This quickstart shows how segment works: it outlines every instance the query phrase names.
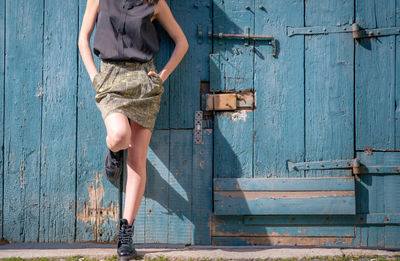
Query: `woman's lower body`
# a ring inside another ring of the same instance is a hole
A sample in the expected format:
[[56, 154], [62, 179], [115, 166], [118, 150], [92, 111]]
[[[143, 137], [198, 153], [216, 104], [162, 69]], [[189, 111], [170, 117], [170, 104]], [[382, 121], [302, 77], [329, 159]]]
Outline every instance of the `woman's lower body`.
[[146, 182], [146, 164], [147, 152], [151, 136], [160, 107], [160, 103], [164, 88], [160, 77], [147, 75], [149, 71], [157, 71], [152, 60], [146, 63], [121, 61], [117, 62], [101, 62], [100, 73], [95, 76], [93, 83], [97, 94], [95, 98], [97, 107], [100, 111], [106, 127], [107, 133], [106, 141], [109, 151], [105, 160], [105, 175], [110, 181], [119, 179], [120, 173], [116, 174], [116, 169], [121, 170], [121, 161], [123, 157], [123, 151], [127, 148], [127, 175], [126, 190], [123, 215], [119, 223], [118, 240], [118, 255], [119, 259], [136, 257], [136, 252], [132, 245], [132, 238], [134, 228], [133, 224], [142, 200]]

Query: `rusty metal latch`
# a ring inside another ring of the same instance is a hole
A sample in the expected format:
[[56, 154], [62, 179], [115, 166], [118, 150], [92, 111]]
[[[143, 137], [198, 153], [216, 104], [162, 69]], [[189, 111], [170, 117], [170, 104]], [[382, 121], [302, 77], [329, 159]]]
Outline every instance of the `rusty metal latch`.
[[[277, 52], [277, 47], [276, 42], [274, 36], [264, 35], [254, 35], [250, 34], [250, 27], [246, 26], [244, 28], [244, 33], [242, 34], [237, 34], [221, 33], [223, 32], [217, 33], [212, 33], [211, 31], [211, 27], [209, 27], [208, 36], [210, 38], [217, 38], [221, 40], [224, 39], [246, 39], [245, 44], [247, 47], [250, 43], [250, 40], [261, 40], [268, 41], [271, 46], [273, 47], [272, 56], [276, 56]], [[199, 33], [198, 36], [199, 38]]]
[[237, 92], [211, 93], [207, 93], [205, 96], [206, 102], [205, 101], [207, 111], [215, 110], [216, 111], [227, 110], [232, 111], [230, 110], [245, 109], [255, 109], [255, 93], [246, 90], [247, 91]]
[[393, 35], [400, 35], [400, 27], [377, 28], [373, 29], [367, 29], [361, 28], [358, 23], [351, 23], [353, 24], [348, 24], [341, 26], [320, 26], [302, 27], [296, 28], [287, 26], [287, 32], [286, 32], [289, 37], [296, 35], [312, 35], [319, 34], [340, 33], [352, 33], [353, 39], [358, 39], [366, 37], [375, 37]]
[[320, 161], [300, 162], [294, 163], [288, 160], [287, 163], [287, 168], [289, 171], [312, 170], [318, 170], [341, 169], [352, 169], [353, 174], [357, 175], [362, 174], [383, 174], [381, 173], [390, 174], [400, 174], [400, 166], [382, 165], [369, 165], [363, 164], [359, 158], [355, 158], [353, 159], [348, 159], [332, 160]]

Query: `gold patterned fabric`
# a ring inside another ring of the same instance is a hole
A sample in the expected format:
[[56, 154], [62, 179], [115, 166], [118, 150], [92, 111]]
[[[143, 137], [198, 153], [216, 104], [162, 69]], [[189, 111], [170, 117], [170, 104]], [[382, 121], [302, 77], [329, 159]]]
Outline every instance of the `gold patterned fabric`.
[[140, 125], [153, 131], [155, 123], [160, 107], [160, 102], [164, 89], [162, 79], [156, 75], [147, 76], [149, 71], [153, 71], [157, 72], [152, 58], [151, 60], [147, 62], [131, 61], [133, 62], [123, 61], [106, 61], [102, 60], [100, 66], [100, 72], [96, 74], [93, 80], [93, 85], [96, 91], [95, 101], [97, 106], [101, 113], [103, 120], [112, 112], [120, 112]]

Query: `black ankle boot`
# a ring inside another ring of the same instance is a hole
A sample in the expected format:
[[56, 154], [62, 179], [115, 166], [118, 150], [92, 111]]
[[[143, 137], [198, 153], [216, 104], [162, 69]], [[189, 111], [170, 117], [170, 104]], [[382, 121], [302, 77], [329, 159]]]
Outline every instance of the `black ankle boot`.
[[104, 172], [107, 179], [111, 182], [113, 182], [117, 180], [121, 175], [123, 171], [123, 150], [117, 151], [119, 152], [114, 152], [110, 150], [108, 150], [104, 160]]
[[132, 243], [132, 237], [134, 233], [134, 225], [128, 226], [128, 222], [127, 219], [123, 218], [124, 219], [120, 219], [120, 221], [119, 225], [120, 225], [117, 237], [118, 237], [118, 250], [117, 248], [118, 260], [124, 261], [135, 258], [137, 255], [137, 253]]

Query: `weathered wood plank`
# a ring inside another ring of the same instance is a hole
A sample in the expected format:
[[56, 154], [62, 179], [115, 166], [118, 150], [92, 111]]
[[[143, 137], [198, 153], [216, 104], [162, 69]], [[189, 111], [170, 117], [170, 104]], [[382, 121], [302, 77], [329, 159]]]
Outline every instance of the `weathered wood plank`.
[[303, 237], [305, 236], [293, 237], [282, 236], [280, 237], [212, 237], [212, 245], [220, 246], [224, 245], [237, 246], [255, 246], [259, 245], [270, 246], [333, 246], [337, 247], [346, 246], [352, 246], [355, 239], [351, 237]]
[[192, 197], [192, 193], [191, 189], [192, 183], [193, 137], [192, 132], [194, 130], [171, 130], [170, 135], [170, 171], [168, 179], [169, 184], [168, 197], [169, 220], [168, 227], [168, 244], [185, 243], [189, 243], [192, 241], [191, 237], [192, 223], [191, 225], [192, 209], [191, 203]]
[[351, 176], [347, 177], [328, 177], [306, 178], [218, 178], [214, 179], [214, 191], [223, 191], [227, 190], [234, 191], [306, 191], [343, 190], [354, 190], [355, 183], [354, 181], [354, 177]]
[[[154, 63], [156, 67], [158, 72], [160, 72], [164, 66], [165, 66], [169, 59], [171, 54], [170, 51], [173, 47], [172, 41], [168, 34], [162, 26], [157, 20], [153, 21], [159, 36], [160, 40], [160, 48], [158, 54], [154, 58]], [[162, 96], [159, 113], [155, 123], [154, 129], [168, 129], [170, 122], [170, 106], [169, 102], [170, 92], [170, 77], [163, 83], [164, 88], [164, 92]], [[170, 0], [166, 0], [166, 3], [171, 7]]]
[[[199, 109], [200, 105], [200, 81], [209, 79], [208, 70], [209, 63], [208, 60], [208, 54], [211, 50], [211, 44], [207, 39], [207, 27], [211, 22], [211, 9], [210, 0], [199, 0], [194, 3], [193, 1], [183, 1], [177, 2], [171, 1], [171, 8], [175, 17], [185, 34], [189, 43], [189, 49], [179, 65], [170, 77], [169, 85], [170, 105], [170, 128], [194, 128], [194, 117], [195, 111]], [[197, 28], [201, 25], [203, 35], [203, 39], [202, 43], [198, 43]], [[171, 48], [175, 47], [172, 43]]]
[[[243, 44], [247, 41], [246, 40], [228, 39], [213, 39], [213, 53], [219, 54], [221, 63], [220, 72], [224, 80], [224, 84], [214, 91], [223, 90], [234, 90], [238, 91], [253, 88], [253, 55], [252, 50], [255, 44], [251, 43], [247, 46]], [[255, 0], [215, 0], [213, 3], [213, 33], [226, 33], [241, 34], [246, 33], [244, 28], [248, 27], [249, 33], [254, 35], [254, 16]]]
[[369, 224], [400, 224], [400, 214], [380, 213], [375, 213], [373, 214], [342, 215], [312, 215], [314, 216], [306, 215], [288, 215], [282, 216], [278, 215], [270, 216], [243, 216], [243, 223], [247, 225], [298, 225], [302, 224], [309, 225], [336, 225]]
[[250, 111], [241, 110], [237, 112], [226, 112], [216, 113], [214, 124], [214, 177], [219, 178], [239, 178], [252, 177], [253, 153], [253, 130], [252, 125], [254, 112]]
[[[354, 64], [353, 60], [354, 54], [353, 49], [354, 41], [350, 34], [339, 34], [313, 35], [305, 36], [305, 136], [305, 161], [340, 159], [352, 158], [354, 147], [354, 124], [353, 101], [354, 93], [353, 89], [354, 81], [353, 72]], [[342, 0], [322, 1], [311, 0], [306, 2], [305, 10], [305, 26], [346, 24], [353, 20], [354, 10], [354, 4], [352, 0]], [[342, 175], [346, 176], [350, 175], [350, 170], [313, 170], [306, 172], [306, 176], [319, 176]]]
[[170, 130], [155, 130], [152, 135], [147, 156], [147, 177], [145, 195], [145, 204], [146, 208], [145, 223], [145, 243], [166, 243], [168, 238], [168, 221], [169, 217], [168, 212], [168, 203], [169, 183], [168, 179], [169, 173], [169, 156]]
[[2, 127], [0, 129], [0, 143], [1, 147], [0, 154], [0, 176], [1, 174], [0, 183], [0, 193], [1, 197], [0, 204], [0, 234], [3, 235], [3, 197], [4, 193], [3, 192], [4, 177], [4, 127], [3, 129], [4, 123], [4, 97], [5, 85], [4, 87], [5, 79], [5, 44], [4, 46], [5, 41], [6, 15], [5, 11], [6, 5], [5, 7], [6, 1], [3, 1], [0, 5], [0, 22], [2, 26], [0, 28], [0, 39], [2, 39], [0, 42], [0, 108], [2, 108], [0, 115], [0, 123]]
[[[310, 236], [321, 237], [330, 236], [351, 237], [355, 237], [355, 230], [352, 224], [320, 224], [317, 226], [310, 224], [298, 224], [292, 223], [282, 224], [261, 224], [255, 225], [255, 223], [248, 223], [246, 219], [241, 216], [213, 216], [212, 223], [212, 231], [211, 229], [212, 236], [230, 236], [245, 237], [250, 236], [271, 237], [290, 236], [288, 237], [297, 236]], [[275, 216], [263, 216], [267, 218], [271, 218]], [[279, 216], [280, 218], [285, 219], [285, 216]], [[256, 218], [261, 216], [251, 216]]]
[[[359, 150], [369, 147], [380, 150], [393, 150], [395, 147], [395, 122], [394, 118], [395, 106], [395, 63], [396, 59], [395, 50], [395, 36], [366, 38], [361, 40], [356, 43], [356, 65], [355, 69], [356, 79], [355, 91], [356, 99], [356, 149]], [[395, 4], [395, 0], [390, 0], [385, 2], [369, 0], [357, 0], [356, 3], [357, 22], [365, 28], [374, 28], [395, 26], [396, 9]]]
[[[113, 185], [105, 178], [103, 171], [103, 161], [107, 148], [105, 142], [106, 134], [106, 130], [100, 113], [96, 106], [94, 98], [96, 94], [83, 63], [79, 54], [78, 65], [77, 116], [77, 151], [76, 196], [77, 200], [76, 205], [76, 241], [88, 241], [111, 242], [116, 240], [118, 222], [120, 215], [120, 181]], [[79, 23], [81, 23], [86, 6], [86, 0], [79, 0]], [[94, 56], [96, 63], [100, 63], [98, 57]], [[92, 35], [93, 40], [95, 30]]]
[[199, 245], [211, 245], [211, 240], [210, 232], [211, 228], [212, 202], [212, 173], [213, 163], [212, 152], [213, 148], [212, 143], [213, 137], [213, 133], [212, 129], [204, 129], [202, 138], [205, 144], [194, 144], [193, 149], [192, 183], [192, 219], [191, 217], [192, 225], [192, 244]]
[[34, 242], [43, 240], [39, 237], [40, 178], [41, 111], [42, 85], [42, 75], [43, 63], [42, 59], [43, 37], [43, 0], [30, 1], [14, 0], [7, 0], [6, 5], [6, 30], [5, 43], [6, 47], [5, 70], [5, 90], [4, 119], [7, 123], [4, 127], [4, 157], [6, 161], [4, 167], [4, 192], [3, 219], [6, 223], [3, 229], [3, 237], [14, 242]]
[[400, 226], [389, 225], [385, 225], [384, 228], [384, 246], [382, 243], [382, 241], [381, 241], [379, 246], [383, 246], [387, 248], [400, 248]]
[[[216, 177], [253, 177], [253, 134], [254, 111], [239, 110], [235, 112], [216, 112], [214, 120], [214, 168]], [[234, 90], [239, 91], [251, 88], [254, 88], [253, 81], [253, 69], [254, 65], [253, 60], [254, 54], [252, 51], [254, 44], [252, 41], [247, 47], [245, 44], [246, 40], [230, 39], [215, 39], [213, 41], [213, 53], [219, 54], [220, 65], [217, 71], [213, 71], [214, 78], [222, 79], [219, 86], [215, 86], [214, 91], [225, 90]], [[248, 27], [249, 33], [254, 34], [254, 16], [255, 0], [226, 1], [218, 0], [213, 2], [213, 33], [226, 33], [243, 34], [246, 26]], [[214, 75], [219, 73], [221, 76]]]
[[77, 57], [77, 50], [76, 46], [77, 38], [76, 33], [78, 5], [78, 1], [66, 1], [60, 2], [52, 0], [46, 0], [45, 4], [44, 17], [44, 35], [43, 68], [42, 121], [40, 190], [41, 194], [40, 221], [39, 238], [45, 242], [74, 242], [75, 224], [75, 196], [76, 146], [76, 101], [77, 79], [77, 60], [70, 57]]
[[[263, 41], [256, 41], [254, 63], [254, 89], [257, 94], [256, 99], [257, 107], [254, 112], [254, 177], [271, 177], [304, 176], [303, 171], [289, 174], [286, 168], [286, 160], [303, 161], [304, 157], [304, 69], [303, 65], [304, 59], [304, 36], [286, 37], [286, 26], [304, 27], [304, 1], [289, 0], [284, 2], [284, 8], [282, 8], [283, 2], [279, 0], [256, 1], [255, 12], [255, 35], [273, 35], [277, 40], [278, 50], [277, 57], [271, 56], [272, 46]], [[264, 8], [257, 6], [262, 4]]]
[[[400, 149], [400, 77], [397, 76], [400, 75], [400, 37], [396, 35], [395, 39], [396, 61], [396, 72], [395, 101], [395, 149], [399, 151]], [[396, 26], [399, 27], [400, 25], [400, 12], [398, 11], [396, 13]], [[400, 0], [396, 0], [396, 5], [397, 9], [399, 9], [400, 5]]]
[[332, 192], [326, 191], [322, 192], [318, 191], [306, 192], [281, 192], [281, 195], [276, 192], [254, 192], [250, 191], [244, 192], [238, 191], [230, 192], [214, 191], [214, 213], [217, 215], [266, 215], [270, 214], [277, 215], [281, 215], [330, 214], [340, 215], [341, 214], [355, 214], [355, 198], [354, 191], [338, 191]]

